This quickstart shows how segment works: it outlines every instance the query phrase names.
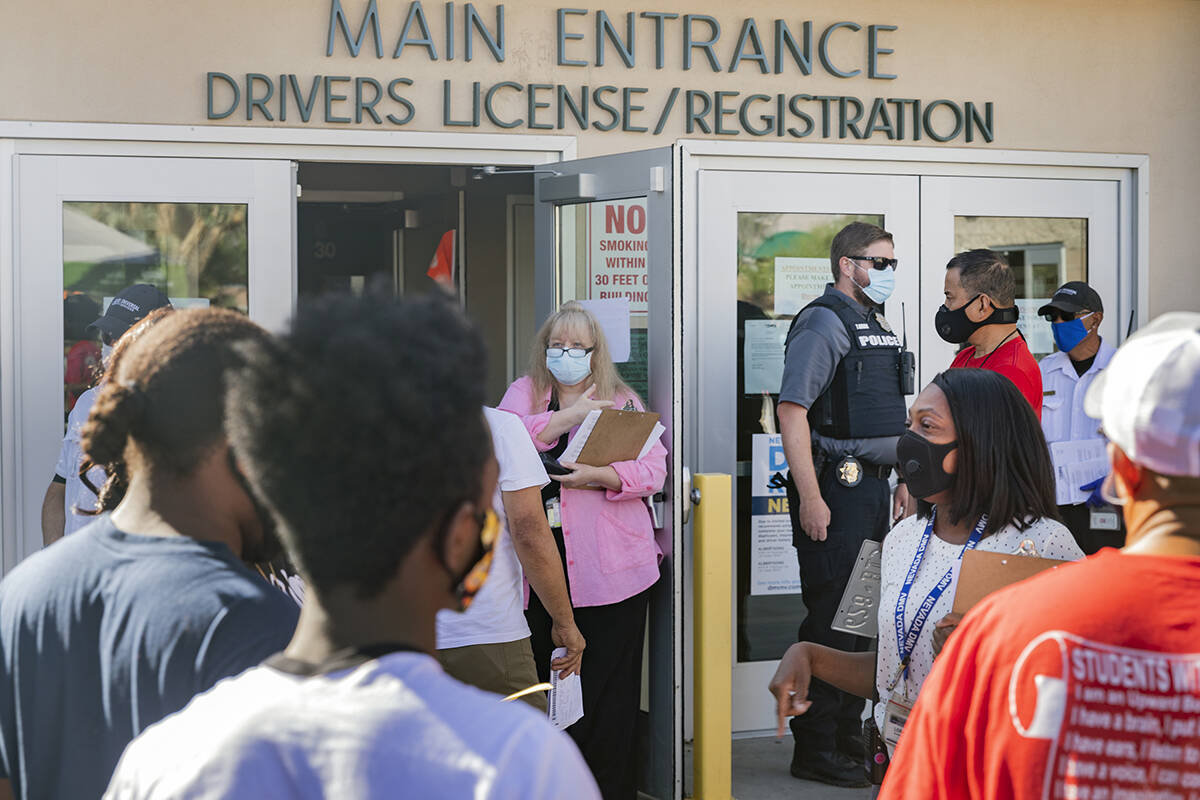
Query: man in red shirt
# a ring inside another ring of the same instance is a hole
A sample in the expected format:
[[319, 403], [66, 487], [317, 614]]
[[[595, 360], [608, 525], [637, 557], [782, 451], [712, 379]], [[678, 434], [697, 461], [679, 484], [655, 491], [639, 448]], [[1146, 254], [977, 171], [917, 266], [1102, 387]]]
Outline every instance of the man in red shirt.
[[1040, 798], [1195, 798], [1200, 787], [1200, 551], [1200, 313], [1166, 314], [1130, 338], [1088, 390], [1084, 410], [1101, 421], [1110, 441], [1111, 473], [1104, 491], [1122, 505], [1128, 532], [1124, 550], [1104, 549], [1084, 561], [1057, 568], [991, 595], [967, 615], [940, 655], [904, 728], [880, 798], [978, 798], [985, 800]]
[[1040, 420], [1042, 401], [1042, 382], [1040, 370], [1017, 327], [1018, 312], [1015, 303], [1015, 280], [1004, 255], [987, 249], [977, 249], [957, 254], [947, 265], [944, 287], [945, 303], [937, 312], [935, 324], [938, 333], [945, 341], [956, 344], [968, 343], [952, 361], [951, 368], [972, 367], [993, 370], [1009, 378], [1028, 400]]

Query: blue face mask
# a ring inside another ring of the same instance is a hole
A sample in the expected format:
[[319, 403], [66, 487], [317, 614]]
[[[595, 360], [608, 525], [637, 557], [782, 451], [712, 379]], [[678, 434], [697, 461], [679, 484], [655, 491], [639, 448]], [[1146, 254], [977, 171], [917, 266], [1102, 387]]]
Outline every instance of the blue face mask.
[[895, 277], [894, 268], [889, 266], [881, 270], [871, 270], [869, 273], [871, 277], [871, 283], [864, 287], [852, 278], [851, 279], [874, 304], [882, 306], [894, 291], [895, 283]]
[[1091, 315], [1090, 313], [1081, 318], [1060, 322], [1052, 323], [1052, 334], [1059, 351], [1068, 352], [1080, 344], [1089, 334], [1082, 321]]
[[574, 358], [564, 353], [557, 357], [546, 356], [546, 363], [547, 367], [558, 382], [565, 386], [574, 386], [588, 377], [591, 373], [591, 353], [587, 353], [583, 358]]

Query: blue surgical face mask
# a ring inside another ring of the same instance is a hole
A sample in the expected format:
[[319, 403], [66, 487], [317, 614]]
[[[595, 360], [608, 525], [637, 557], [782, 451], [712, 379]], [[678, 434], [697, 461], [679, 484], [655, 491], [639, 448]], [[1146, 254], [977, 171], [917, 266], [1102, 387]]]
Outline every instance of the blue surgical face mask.
[[894, 268], [889, 266], [881, 270], [873, 269], [869, 271], [871, 283], [864, 287], [851, 277], [851, 279], [874, 304], [882, 306], [893, 292], [895, 284]]
[[557, 357], [546, 356], [546, 363], [547, 367], [558, 382], [565, 386], [574, 386], [588, 377], [591, 373], [591, 353], [587, 353], [583, 358], [574, 358], [564, 353]]
[[1062, 352], [1068, 352], [1080, 344], [1090, 334], [1082, 321], [1093, 314], [1090, 313], [1081, 318], [1060, 322], [1052, 323], [1052, 334], [1058, 349]]

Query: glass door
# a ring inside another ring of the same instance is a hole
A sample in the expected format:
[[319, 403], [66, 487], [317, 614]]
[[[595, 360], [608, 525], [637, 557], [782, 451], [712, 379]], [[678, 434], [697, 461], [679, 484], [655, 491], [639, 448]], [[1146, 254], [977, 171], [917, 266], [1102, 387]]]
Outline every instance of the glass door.
[[733, 728], [736, 733], [775, 728], [774, 702], [765, 688], [782, 654], [794, 640], [805, 612], [784, 488], [770, 485], [769, 476], [786, 469], [775, 408], [782, 374], [784, 341], [793, 316], [833, 280], [829, 252], [832, 237], [849, 222], [860, 220], [880, 225], [893, 234], [899, 263], [896, 291], [886, 305], [886, 316], [897, 333], [907, 334], [910, 349], [921, 354], [918, 300], [918, 178], [907, 176], [771, 173], [705, 170], [699, 174], [699, 224], [696, 233], [699, 274], [696, 397], [697, 461], [706, 470], [735, 474], [734, 535], [730, 554], [735, 567], [734, 596]]
[[655, 498], [656, 536], [665, 555], [660, 579], [651, 593], [646, 656], [643, 661], [643, 706], [645, 725], [639, 725], [637, 752], [645, 754], [639, 787], [652, 797], [678, 798], [682, 789], [682, 620], [680, 543], [683, 509], [677, 500], [682, 494], [680, 391], [676, 253], [673, 247], [674, 147], [550, 164], [536, 169], [535, 213], [535, 329], [563, 301], [611, 300], [628, 305], [628, 357], [614, 359], [624, 379], [645, 399], [649, 409], [660, 414], [668, 456], [668, 477], [663, 493]]
[[54, 472], [67, 414], [81, 393], [98, 380], [102, 343], [87, 329], [122, 289], [135, 284], [151, 284], [165, 293], [176, 307], [223, 307], [246, 313], [268, 327], [280, 327], [290, 315], [294, 304], [294, 174], [290, 161], [212, 159], [53, 156], [28, 155], [17, 158], [16, 293], [11, 311], [18, 342], [15, 374], [5, 376], [3, 390], [17, 397], [15, 480], [5, 480], [4, 500], [17, 506], [15, 531], [5, 531], [4, 569], [41, 547], [39, 508]]
[[941, 302], [945, 265], [955, 253], [983, 247], [1005, 253], [1016, 277], [1019, 327], [1036, 359], [1055, 350], [1049, 323], [1035, 314], [1038, 308], [1049, 300], [1056, 288], [1069, 281], [1085, 281], [1099, 293], [1106, 309], [1100, 334], [1115, 344], [1124, 334], [1131, 320], [1132, 302], [1118, 293], [1120, 255], [1118, 238], [1119, 186], [1118, 181], [945, 177], [921, 178], [922, 274], [920, 319], [926, 345], [919, 383], [923, 385], [952, 361], [956, 347], [939, 339], [932, 323]]

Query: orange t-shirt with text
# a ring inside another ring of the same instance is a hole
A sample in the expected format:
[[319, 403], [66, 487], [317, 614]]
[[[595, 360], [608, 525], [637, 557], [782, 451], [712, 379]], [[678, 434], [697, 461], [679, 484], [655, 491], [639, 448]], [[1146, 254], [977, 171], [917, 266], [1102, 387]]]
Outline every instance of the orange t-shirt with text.
[[1200, 592], [1200, 557], [1133, 555], [1106, 548], [1083, 561], [1061, 566], [993, 594], [968, 614], [937, 659], [903, 731], [880, 795], [881, 800], [960, 800], [1027, 800], [1193, 798], [1200, 796]]
[[1042, 406], [1043, 389], [1041, 372], [1024, 339], [1019, 335], [1003, 344], [990, 354], [975, 358], [975, 346], [969, 346], [957, 353], [950, 368], [972, 367], [991, 370], [1008, 377], [1028, 400], [1040, 422]]

